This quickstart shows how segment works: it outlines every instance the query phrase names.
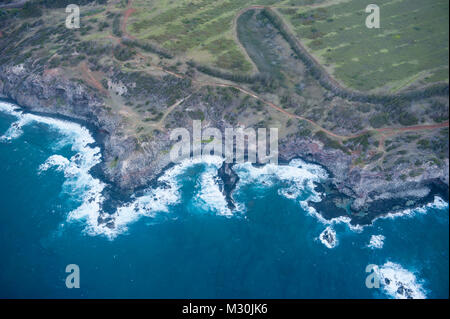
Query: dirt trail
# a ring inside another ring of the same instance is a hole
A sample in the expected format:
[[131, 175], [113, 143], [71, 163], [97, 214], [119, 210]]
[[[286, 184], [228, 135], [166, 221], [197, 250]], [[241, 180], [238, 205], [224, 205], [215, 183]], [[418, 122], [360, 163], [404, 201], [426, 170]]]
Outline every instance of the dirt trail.
[[409, 131], [424, 130], [440, 128], [447, 127], [449, 126], [449, 121], [446, 121], [441, 123], [435, 124], [430, 124], [410, 126], [394, 128], [389, 127], [376, 129], [376, 131], [381, 132], [405, 131]]
[[124, 13], [123, 22], [121, 28], [123, 34], [132, 39], [135, 39], [135, 37], [130, 35], [126, 32], [126, 28], [128, 20], [128, 19], [130, 16], [132, 14], [137, 10], [133, 8], [132, 7], [133, 0], [129, 0], [128, 3], [126, 11]]
[[[447, 127], [449, 126], [449, 121], [437, 124], [421, 125], [393, 128], [395, 127], [389, 127], [366, 130], [356, 134], [347, 136], [336, 134], [322, 127], [317, 123], [307, 118], [292, 113], [252, 92], [249, 90], [237, 85], [217, 82], [201, 81], [194, 79], [184, 74], [180, 74], [155, 65], [151, 66], [161, 71], [181, 79], [189, 78], [194, 83], [207, 86], [228, 87], [236, 89], [243, 93], [252, 97], [258, 100], [272, 108], [290, 117], [306, 121], [318, 129], [335, 138], [339, 139], [340, 141], [358, 137], [371, 132], [382, 133], [380, 139], [380, 147], [384, 147], [384, 141], [386, 137], [405, 131], [427, 130], [432, 129]], [[131, 14], [137, 10], [132, 8], [132, 0], [129, 0], [127, 8], [124, 14], [122, 29], [124, 36], [132, 39], [136, 39], [126, 32], [126, 24]], [[254, 5], [239, 11], [233, 20], [233, 28], [235, 29], [238, 17], [248, 10], [258, 9], [262, 9], [268, 6]], [[120, 39], [111, 36], [109, 37], [117, 40], [119, 44], [123, 45]], [[147, 60], [145, 56], [138, 52], [137, 55], [145, 60]], [[298, 45], [302, 46], [300, 42], [296, 39]], [[340, 84], [334, 81], [336, 85], [340, 86]], [[184, 99], [180, 101], [180, 103], [185, 100]]]
[[100, 91], [105, 94], [108, 94], [108, 92], [99, 81], [95, 78], [90, 70], [87, 65], [85, 61], [84, 60], [81, 64], [81, 69], [84, 79], [89, 83]]

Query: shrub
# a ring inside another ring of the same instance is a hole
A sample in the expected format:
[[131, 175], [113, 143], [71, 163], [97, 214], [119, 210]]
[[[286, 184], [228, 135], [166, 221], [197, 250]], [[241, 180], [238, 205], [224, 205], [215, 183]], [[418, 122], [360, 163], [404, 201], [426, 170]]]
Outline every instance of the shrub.
[[117, 15], [114, 17], [112, 30], [114, 35], [118, 37], [122, 37], [122, 31], [120, 29], [120, 15]]
[[418, 119], [414, 115], [407, 112], [404, 112], [400, 114], [399, 120], [400, 124], [407, 126], [408, 125], [414, 125], [418, 123]]
[[383, 126], [385, 126], [389, 123], [388, 114], [386, 113], [381, 113], [373, 116], [369, 119], [370, 125], [375, 128], [379, 128]]
[[124, 44], [131, 47], [137, 47], [142, 49], [145, 51], [157, 54], [163, 57], [168, 59], [172, 59], [173, 58], [173, 54], [164, 49], [152, 44], [148, 43], [143, 43], [136, 40], [125, 39], [121, 42]]
[[117, 45], [114, 49], [113, 53], [115, 58], [121, 61], [125, 61], [128, 60], [134, 56], [135, 52], [127, 47], [122, 47], [124, 46]]

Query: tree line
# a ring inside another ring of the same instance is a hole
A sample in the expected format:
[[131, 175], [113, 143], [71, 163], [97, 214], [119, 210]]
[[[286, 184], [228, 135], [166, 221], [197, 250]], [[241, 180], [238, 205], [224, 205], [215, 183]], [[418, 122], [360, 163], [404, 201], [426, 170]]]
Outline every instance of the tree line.
[[128, 46], [132, 47], [136, 47], [140, 48], [145, 51], [157, 54], [165, 58], [169, 59], [173, 59], [174, 55], [168, 51], [162, 48], [157, 46], [150, 43], [143, 43], [139, 41], [126, 38], [122, 40], [122, 43]]
[[305, 65], [313, 77], [326, 89], [332, 92], [339, 97], [354, 101], [373, 103], [391, 103], [396, 104], [400, 101], [410, 101], [419, 98], [424, 98], [436, 95], [449, 95], [449, 86], [445, 83], [439, 83], [423, 88], [391, 95], [385, 94], [374, 94], [361, 92], [345, 88], [341, 86], [334, 80], [330, 76], [326, 70], [316, 62], [314, 58], [301, 46], [296, 38], [288, 31], [281, 18], [271, 9], [266, 7], [261, 12], [268, 20], [280, 33], [290, 46], [294, 52]]
[[229, 72], [216, 68], [197, 63], [191, 60], [186, 63], [192, 67], [205, 74], [215, 77], [220, 78], [231, 81], [241, 83], [248, 83], [250, 84], [259, 83], [267, 85], [271, 85], [273, 81], [272, 77], [269, 74], [259, 73], [252, 75], [235, 73]]

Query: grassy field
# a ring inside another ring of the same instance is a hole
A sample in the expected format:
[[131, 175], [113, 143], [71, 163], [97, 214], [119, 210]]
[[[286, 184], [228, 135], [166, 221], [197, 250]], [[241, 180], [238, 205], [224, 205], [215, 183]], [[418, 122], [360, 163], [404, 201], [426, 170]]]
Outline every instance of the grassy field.
[[245, 52], [236, 40], [233, 22], [237, 14], [242, 9], [254, 5], [296, 6], [322, 2], [323, 0], [229, 0], [222, 1], [212, 0], [184, 0], [180, 1], [170, 0], [157, 0], [153, 1], [139, 0], [133, 0], [133, 7], [137, 9], [130, 19], [127, 31], [141, 40], [148, 40], [156, 43], [178, 55], [182, 55], [189, 59], [231, 71], [237, 71], [243, 73], [252, 71], [252, 64]]
[[289, 23], [298, 37], [314, 56], [339, 80], [348, 86], [362, 91], [379, 90], [392, 93], [414, 84], [423, 84], [441, 81], [448, 81], [448, 66], [449, 4], [448, 0], [382, 0], [375, 2], [380, 8], [380, 29], [368, 29], [365, 25], [366, 14], [364, 9], [370, 2], [351, 0], [319, 7], [281, 8], [277, 9]]
[[233, 71], [248, 72], [252, 70], [252, 65], [239, 45], [235, 40], [233, 28], [233, 21], [239, 10], [256, 3], [261, 4], [274, 4], [277, 0], [230, 0], [224, 1], [208, 0], [182, 1], [160, 0], [154, 1], [134, 0], [133, 5], [137, 10], [130, 19], [127, 31], [141, 40], [150, 40], [179, 55], [183, 55], [198, 62]]

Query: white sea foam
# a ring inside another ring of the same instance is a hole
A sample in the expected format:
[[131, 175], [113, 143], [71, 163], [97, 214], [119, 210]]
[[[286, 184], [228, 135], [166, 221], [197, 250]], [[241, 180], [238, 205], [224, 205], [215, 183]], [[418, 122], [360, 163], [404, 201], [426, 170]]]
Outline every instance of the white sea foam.
[[[58, 154], [51, 155], [38, 169], [38, 174], [42, 174], [52, 168], [58, 171], [63, 172], [66, 179], [63, 184], [63, 191], [68, 194], [72, 195], [76, 201], [80, 202], [80, 206], [68, 214], [67, 221], [82, 220], [86, 221], [86, 231], [90, 234], [94, 228], [97, 233], [108, 233], [109, 229], [105, 225], [98, 226], [97, 219], [100, 212], [101, 205], [104, 199], [102, 194], [105, 184], [89, 174], [90, 169], [101, 161], [100, 147], [93, 147], [88, 145], [95, 142], [88, 129], [76, 123], [22, 112], [18, 107], [10, 103], [0, 102], [0, 111], [5, 112], [18, 118], [18, 121], [14, 123], [2, 138], [4, 139], [11, 140], [20, 136], [20, 128], [24, 125], [34, 122], [45, 124], [62, 134], [62, 140], [58, 141], [58, 145], [71, 145], [71, 148], [75, 155], [68, 159]], [[15, 125], [15, 123], [20, 123], [20, 125]]]
[[327, 172], [319, 165], [308, 163], [300, 159], [294, 159], [287, 165], [278, 165], [270, 164], [256, 168], [249, 163], [240, 164], [234, 166], [234, 171], [239, 175], [240, 180], [237, 186], [236, 191], [243, 185], [248, 184], [252, 184], [256, 187], [263, 188], [273, 186], [276, 181], [281, 181], [284, 185], [278, 190], [278, 194], [288, 199], [298, 200], [301, 208], [324, 225], [332, 225], [342, 223], [346, 223], [351, 230], [359, 232], [363, 229], [360, 225], [350, 225], [351, 219], [346, 216], [342, 216], [330, 219], [326, 219], [313, 207], [308, 204], [310, 202], [320, 202], [322, 194], [314, 190], [314, 183], [324, 181], [328, 176]]
[[378, 219], [393, 219], [403, 217], [412, 217], [416, 215], [417, 214], [423, 214], [427, 213], [430, 208], [435, 209], [444, 209], [449, 207], [449, 204], [443, 200], [443, 199], [438, 196], [435, 196], [433, 202], [431, 202], [420, 207], [415, 208], [411, 209], [406, 209], [401, 211], [390, 213], [377, 217], [374, 221]]
[[307, 195], [307, 200], [320, 200], [319, 193], [314, 191], [314, 182], [319, 182], [327, 177], [326, 171], [317, 165], [307, 163], [299, 159], [294, 159], [287, 165], [283, 165], [267, 164], [263, 166], [256, 167], [249, 163], [238, 164], [233, 167], [240, 179], [236, 189], [237, 192], [243, 185], [251, 184], [258, 188], [264, 188], [273, 186], [277, 182], [283, 182], [283, 187], [277, 192], [282, 196], [292, 199], [297, 199]]
[[25, 118], [21, 118], [21, 119], [11, 124], [11, 125], [8, 130], [4, 133], [4, 135], [0, 137], [0, 140], [6, 141], [10, 141], [17, 138], [21, 136], [23, 132], [22, 127], [27, 124], [29, 120]]
[[391, 297], [397, 299], [426, 299], [426, 292], [421, 282], [418, 281], [414, 273], [404, 268], [399, 264], [388, 261], [383, 265], [374, 269], [380, 280], [380, 283], [385, 293]]
[[[38, 172], [40, 174], [52, 168], [58, 171], [62, 171], [66, 179], [63, 184], [63, 192], [67, 193], [80, 202], [79, 206], [68, 214], [67, 221], [71, 222], [76, 221], [80, 221], [85, 223], [85, 232], [89, 234], [103, 234], [109, 237], [112, 231], [105, 225], [98, 225], [98, 217], [101, 212], [101, 206], [104, 200], [102, 193], [105, 187], [104, 183], [98, 179], [93, 177], [89, 172], [92, 167], [101, 162], [101, 155], [99, 147], [93, 147], [89, 145], [95, 141], [87, 129], [77, 124], [59, 120], [38, 117], [35, 119], [54, 127], [63, 134], [66, 145], [70, 144], [75, 154], [69, 159], [57, 154], [50, 156], [44, 163], [40, 165]], [[65, 145], [59, 141], [60, 146]]]
[[248, 162], [242, 164], [238, 164], [233, 167], [235, 171], [239, 176], [241, 180], [240, 183], [257, 183], [267, 186], [273, 185], [274, 178], [285, 181], [294, 181], [298, 187], [304, 188], [303, 183], [307, 182], [311, 189], [314, 187], [313, 182], [315, 181], [319, 181], [327, 177], [326, 171], [317, 165], [307, 163], [299, 159], [294, 159], [287, 165], [283, 165], [267, 164], [263, 166], [254, 166]]
[[[351, 222], [351, 218], [347, 216], [341, 216], [329, 219], [324, 218], [315, 208], [308, 205], [308, 201], [304, 200], [306, 201], [300, 201], [300, 204], [303, 210], [305, 210], [309, 215], [314, 217], [321, 223], [325, 225], [333, 225], [343, 223], [347, 225], [350, 230], [357, 232], [362, 232], [363, 228], [363, 226], [359, 225], [352, 225]], [[316, 201], [320, 201], [320, 197], [319, 199]]]
[[379, 219], [393, 219], [403, 217], [413, 217], [417, 214], [423, 214], [427, 213], [430, 208], [440, 209], [444, 209], [449, 207], [448, 203], [438, 196], [434, 196], [434, 201], [417, 208], [411, 209], [406, 209], [398, 212], [390, 213], [380, 216], [374, 219], [371, 224], [365, 225], [355, 225], [351, 224], [351, 218], [347, 216], [340, 216], [335, 218], [329, 219], [325, 219], [321, 214], [317, 212], [315, 208], [308, 205], [308, 201], [311, 201], [311, 199], [300, 201], [300, 204], [303, 209], [308, 212], [309, 215], [313, 216], [324, 225], [333, 225], [342, 223], [346, 224], [349, 229], [359, 233], [363, 231], [365, 227], [373, 226], [374, 222]]
[[[183, 174], [188, 168], [198, 164], [202, 164], [206, 165], [205, 171], [200, 177], [200, 191], [196, 198], [198, 201], [197, 205], [208, 205], [219, 214], [226, 215], [231, 214], [226, 205], [226, 202], [223, 196], [214, 180], [217, 175], [217, 171], [223, 162], [222, 158], [214, 156], [205, 156], [196, 158], [187, 159], [169, 169], [157, 180], [164, 185], [156, 188], [150, 188], [145, 191], [144, 195], [133, 198], [131, 202], [123, 206], [117, 208], [116, 212], [110, 216], [114, 219], [115, 228], [106, 230], [108, 237], [113, 238], [127, 230], [129, 225], [143, 216], [150, 217], [154, 217], [156, 213], [164, 212], [168, 214], [170, 206], [179, 203], [181, 197], [180, 190], [181, 185], [179, 176]], [[98, 234], [99, 228], [92, 229], [92, 234]], [[99, 231], [105, 232], [104, 228]]]
[[0, 141], [9, 141], [13, 139], [18, 138], [22, 133], [22, 126], [28, 123], [30, 121], [23, 116], [22, 112], [13, 104], [5, 102], [0, 102], [0, 111], [16, 117], [19, 119], [16, 122], [12, 123], [8, 130], [0, 137]]
[[21, 113], [20, 108], [16, 105], [8, 102], [0, 101], [0, 111], [11, 115], [15, 115]]
[[[89, 174], [90, 169], [101, 161], [100, 148], [88, 145], [95, 142], [93, 138], [86, 128], [78, 124], [66, 121], [22, 112], [16, 105], [5, 102], [0, 102], [0, 111], [17, 117], [18, 121], [14, 122], [2, 138], [4, 140], [11, 140], [20, 136], [22, 126], [33, 122], [37, 122], [45, 124], [61, 133], [63, 137], [56, 144], [58, 149], [66, 145], [72, 145], [72, 150], [76, 154], [69, 159], [57, 153], [51, 156], [38, 168], [38, 173], [42, 174], [51, 169], [63, 172], [66, 179], [63, 185], [63, 191], [76, 197], [76, 200], [80, 202], [79, 206], [68, 214], [67, 221], [71, 222], [76, 221], [85, 223], [85, 232], [90, 235], [103, 235], [111, 239], [124, 232], [128, 229], [128, 225], [143, 216], [153, 216], [158, 212], [169, 212], [169, 205], [177, 204], [180, 198], [178, 176], [184, 172], [187, 168], [200, 163], [207, 164], [207, 168], [200, 178], [200, 190], [197, 196], [200, 204], [209, 204], [218, 214], [230, 215], [231, 213], [227, 207], [226, 202], [214, 179], [217, 175], [217, 171], [223, 162], [222, 158], [215, 156], [206, 156], [188, 159], [166, 171], [159, 179], [163, 186], [146, 190], [142, 196], [132, 198], [131, 202], [117, 208], [114, 214], [108, 215], [102, 212], [102, 206], [104, 199], [102, 193], [105, 187], [104, 183]], [[99, 216], [103, 218], [109, 217], [114, 223], [113, 228], [104, 223], [98, 224]]]
[[[202, 207], [206, 207], [206, 209], [214, 212], [219, 215], [228, 216], [232, 216], [233, 214], [231, 210], [227, 206], [227, 202], [224, 196], [219, 187], [219, 178], [217, 174], [219, 167], [218, 165], [207, 165], [206, 169], [201, 175], [197, 184], [198, 193], [194, 196], [194, 202], [197, 206]], [[220, 165], [222, 164], [220, 161]]]
[[385, 236], [381, 235], [372, 235], [369, 242], [368, 247], [372, 249], [379, 249], [383, 248], [384, 244]]
[[[178, 203], [180, 197], [177, 176], [181, 174], [190, 166], [202, 163], [208, 166], [200, 177], [198, 186], [199, 190], [194, 200], [195, 205], [206, 205], [218, 214], [228, 216], [232, 214], [220, 189], [216, 180], [217, 176], [217, 170], [223, 162], [222, 157], [212, 156], [205, 156], [188, 159], [166, 171], [158, 180], [164, 182], [167, 186], [148, 189], [143, 196], [133, 198], [131, 202], [117, 209], [115, 213], [111, 215], [115, 225], [112, 229], [104, 224], [98, 224], [98, 217], [102, 215], [101, 207], [104, 200], [102, 193], [106, 184], [88, 174], [89, 170], [101, 160], [100, 148], [88, 145], [95, 141], [86, 128], [78, 124], [66, 121], [22, 112], [16, 105], [5, 102], [0, 102], [0, 111], [10, 114], [18, 118], [1, 138], [3, 140], [11, 140], [20, 136], [22, 126], [32, 122], [37, 122], [46, 124], [63, 134], [64, 139], [58, 142], [57, 146], [72, 145], [72, 149], [76, 154], [69, 159], [57, 154], [50, 156], [39, 168], [39, 173], [43, 173], [52, 167], [58, 171], [62, 171], [67, 179], [63, 186], [67, 193], [78, 195], [80, 202], [80, 206], [68, 214], [68, 221], [80, 220], [86, 223], [86, 233], [93, 235], [103, 235], [113, 238], [127, 230], [127, 225], [136, 220], [141, 216], [153, 216], [157, 212], [168, 212], [168, 206]], [[321, 201], [320, 194], [314, 191], [314, 182], [319, 182], [327, 177], [327, 172], [318, 165], [307, 163], [299, 159], [294, 159], [287, 165], [279, 165], [269, 164], [255, 168], [249, 163], [235, 165], [234, 169], [240, 178], [236, 191], [243, 185], [250, 184], [263, 188], [273, 185], [277, 181], [281, 181], [285, 184], [279, 190], [279, 194], [287, 198], [298, 200], [303, 209], [327, 226], [344, 222], [353, 230], [361, 231], [363, 227], [350, 225], [350, 218], [345, 216], [327, 220], [320, 215], [313, 207], [308, 206], [308, 201]], [[449, 204], [436, 196], [434, 202], [417, 209], [404, 211], [400, 213], [386, 215], [381, 218], [392, 218], [425, 212], [427, 208], [446, 208]], [[235, 203], [240, 210], [244, 210], [242, 203]]]

